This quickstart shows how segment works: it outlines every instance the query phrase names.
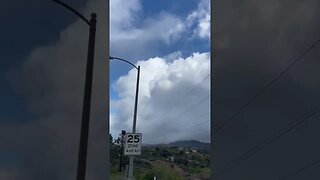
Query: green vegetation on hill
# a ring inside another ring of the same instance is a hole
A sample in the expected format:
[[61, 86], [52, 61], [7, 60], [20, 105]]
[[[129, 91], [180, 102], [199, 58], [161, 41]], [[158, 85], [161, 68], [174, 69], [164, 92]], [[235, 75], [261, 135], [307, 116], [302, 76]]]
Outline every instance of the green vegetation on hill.
[[[210, 159], [208, 149], [199, 149], [196, 151], [191, 151], [195, 148], [176, 146], [143, 146], [142, 149], [141, 155], [136, 157], [134, 162], [135, 162], [134, 176], [136, 180], [146, 180], [153, 179], [154, 176], [156, 176], [158, 180], [177, 180], [200, 179], [205, 180], [209, 179], [210, 175]], [[124, 176], [125, 166], [129, 161], [127, 156], [122, 156], [122, 172], [119, 172], [120, 157], [121, 149], [121, 139], [119, 136], [115, 141], [110, 134], [110, 141], [111, 145], [110, 152], [110, 167], [111, 179], [117, 180], [118, 179], [122, 179]]]
[[149, 180], [154, 178], [152, 177], [157, 177], [158, 179], [169, 180], [183, 180], [182, 176], [177, 172], [169, 166], [168, 165], [156, 162], [154, 162], [152, 163], [152, 168], [147, 169], [143, 169], [139, 168], [136, 170], [134, 175], [135, 175], [136, 180]]

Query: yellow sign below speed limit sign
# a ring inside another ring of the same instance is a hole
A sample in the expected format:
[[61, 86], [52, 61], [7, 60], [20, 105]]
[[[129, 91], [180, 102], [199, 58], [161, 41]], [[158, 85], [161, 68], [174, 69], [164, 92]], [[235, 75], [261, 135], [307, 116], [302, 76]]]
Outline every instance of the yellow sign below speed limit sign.
[[141, 148], [142, 134], [140, 133], [126, 133], [125, 140], [124, 156], [125, 155], [140, 155], [141, 153]]

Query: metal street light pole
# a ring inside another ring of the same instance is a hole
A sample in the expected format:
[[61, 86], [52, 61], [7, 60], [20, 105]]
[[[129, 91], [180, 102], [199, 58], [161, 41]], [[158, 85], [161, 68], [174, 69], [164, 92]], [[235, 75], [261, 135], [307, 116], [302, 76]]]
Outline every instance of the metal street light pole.
[[95, 42], [96, 24], [97, 20], [96, 19], [97, 15], [94, 13], [91, 14], [91, 18], [89, 22], [87, 19], [74, 9], [66, 4], [58, 0], [52, 0], [57, 4], [61, 5], [71, 11], [79, 17], [85, 22], [89, 25], [89, 38], [87, 58], [86, 72], [85, 85], [84, 94], [83, 107], [82, 116], [81, 129], [79, 149], [78, 157], [77, 176], [76, 180], [85, 180], [86, 167], [87, 153], [88, 136], [89, 130], [90, 110], [91, 102], [91, 98], [92, 84], [93, 74], [94, 54]]
[[78, 157], [77, 178], [77, 180], [85, 180], [87, 154], [88, 137], [89, 131], [90, 110], [91, 104], [91, 102], [92, 82], [93, 76], [94, 54], [95, 41], [96, 21], [96, 14], [91, 14], [90, 25], [89, 40], [88, 49], [87, 62], [86, 71], [85, 88], [83, 104], [82, 121], [81, 126], [80, 141]]
[[[110, 56], [109, 59], [115, 59], [123, 61], [131, 65], [135, 68], [137, 69], [137, 78], [136, 89], [135, 100], [134, 111], [133, 124], [132, 133], [135, 133], [136, 131], [136, 124], [137, 112], [138, 100], [139, 84], [140, 70], [140, 66], [136, 66], [130, 62], [124, 59], [119, 58]], [[133, 178], [134, 159], [134, 156], [131, 155], [129, 158], [129, 175], [128, 180], [132, 180]]]

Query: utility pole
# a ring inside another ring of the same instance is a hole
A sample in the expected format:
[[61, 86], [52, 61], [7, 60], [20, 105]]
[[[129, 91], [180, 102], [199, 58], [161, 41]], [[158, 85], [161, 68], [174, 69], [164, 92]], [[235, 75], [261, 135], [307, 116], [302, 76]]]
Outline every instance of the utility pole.
[[95, 38], [96, 26], [96, 14], [92, 14], [91, 16], [90, 23], [89, 40], [88, 49], [87, 64], [86, 71], [85, 88], [83, 104], [82, 120], [81, 127], [80, 140], [78, 158], [77, 179], [78, 180], [85, 180], [86, 163], [87, 157], [87, 149], [88, 139], [89, 127], [90, 113], [91, 99], [92, 83], [93, 75], [94, 53]]
[[[140, 66], [136, 66], [130, 62], [124, 59], [119, 58], [110, 56], [109, 59], [115, 59], [123, 61], [131, 65], [137, 69], [137, 81], [136, 85], [135, 102], [134, 111], [133, 124], [132, 133], [135, 133], [136, 129], [136, 121], [137, 115], [138, 97], [139, 88], [140, 70]], [[129, 180], [133, 180], [133, 176], [134, 160], [134, 156], [130, 155], [129, 158], [130, 158], [129, 160], [128, 175], [127, 179]]]
[[64, 7], [72, 12], [82, 19], [89, 27], [89, 37], [87, 57], [85, 84], [83, 104], [82, 117], [80, 137], [80, 142], [79, 146], [78, 159], [77, 173], [76, 180], [85, 180], [86, 169], [87, 151], [88, 138], [89, 128], [90, 113], [91, 101], [92, 81], [93, 77], [94, 53], [95, 45], [96, 23], [97, 22], [96, 17], [97, 17], [96, 13], [92, 13], [90, 21], [88, 20], [82, 15], [70, 6], [59, 0], [51, 0]]
[[[137, 76], [136, 92], [135, 99], [134, 115], [133, 120], [133, 126], [132, 133], [135, 133], [136, 131], [136, 123], [137, 111], [138, 99], [139, 83], [140, 70], [140, 66], [138, 66], [137, 71], [138, 69]], [[134, 160], [134, 156], [131, 155], [129, 160], [129, 175], [128, 180], [133, 180], [133, 176]]]

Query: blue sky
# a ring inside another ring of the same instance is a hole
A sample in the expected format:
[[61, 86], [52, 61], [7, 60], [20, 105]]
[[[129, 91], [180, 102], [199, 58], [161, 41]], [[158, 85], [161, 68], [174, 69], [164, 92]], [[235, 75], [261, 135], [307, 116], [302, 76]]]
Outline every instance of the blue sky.
[[[111, 55], [120, 57], [125, 58], [135, 63], [138, 60], [157, 56], [162, 57], [174, 52], [179, 51], [182, 53], [182, 57], [190, 56], [194, 52], [207, 52], [210, 48], [208, 39], [194, 39], [191, 41], [186, 38], [192, 32], [185, 32], [184, 37], [180, 38], [179, 40], [170, 42], [170, 44], [157, 43], [150, 46], [157, 46], [152, 49], [152, 53], [148, 53], [141, 51], [139, 55], [134, 55], [134, 57], [127, 56], [125, 52], [121, 52], [121, 48], [117, 52], [112, 51], [112, 42], [110, 43], [111, 49]], [[137, 2], [141, 5], [141, 10], [137, 13], [136, 13], [138, 17], [134, 25], [138, 27], [148, 19], [157, 19], [160, 14], [171, 14], [176, 16], [182, 19], [186, 18], [189, 14], [196, 10], [200, 0], [190, 0], [186, 1], [182, 0], [173, 1], [167, 0], [159, 2], [150, 1], [146, 0], [142, 0]], [[114, 82], [119, 76], [124, 74], [131, 68], [126, 65], [115, 63], [111, 63], [110, 70], [110, 74], [111, 82]], [[111, 86], [110, 93], [111, 91], [110, 98], [112, 99], [116, 99], [118, 98], [117, 94]], [[112, 10], [111, 12], [111, 19], [112, 17]], [[193, 29], [188, 29], [190, 31]], [[111, 5], [112, 7], [112, 0]]]
[[[0, 35], [1, 56], [0, 77], [1, 82], [0, 95], [2, 102], [0, 106], [0, 155], [0, 179], [43, 179], [54, 180], [74, 179], [79, 143], [88, 37], [88, 28], [86, 24], [65, 9], [50, 1], [34, 2], [36, 1], [20, 2], [13, 0], [5, 0], [1, 6], [0, 17], [3, 24], [7, 25]], [[143, 133], [143, 143], [158, 143], [193, 138], [205, 141], [209, 139], [209, 116], [202, 115], [209, 112], [209, 97], [199, 105], [194, 105], [209, 94], [209, 80], [204, 78], [208, 75], [210, 65], [208, 22], [208, 9], [200, 5], [202, 1], [173, 1], [158, 2], [131, 0], [133, 1], [111, 0], [110, 4], [117, 2], [119, 11], [110, 10], [113, 16], [110, 20], [110, 45], [111, 55], [127, 59], [141, 66], [141, 74], [137, 130]], [[111, 132], [116, 136], [122, 129], [131, 130], [133, 106], [133, 95], [135, 86], [136, 72], [129, 66], [121, 62], [110, 62], [110, 72], [106, 69], [107, 29], [106, 16], [108, 12], [105, 0], [65, 0], [86, 17], [90, 17], [90, 13], [94, 12], [98, 14], [91, 108], [87, 172], [87, 179], [104, 179], [106, 174], [105, 170], [106, 128], [109, 120], [106, 116], [108, 90], [107, 73], [110, 73], [112, 89], [110, 102], [112, 109], [110, 118]], [[189, 89], [197, 87], [177, 105], [172, 107]], [[181, 131], [193, 132], [187, 134]], [[189, 109], [189, 113], [182, 113]], [[201, 21], [204, 26], [200, 28]]]
[[[197, 124], [199, 114], [209, 112], [209, 99], [195, 105], [205, 95], [209, 96], [209, 78], [205, 79], [210, 71], [210, 12], [208, 0], [187, 1], [158, 1], [135, 0], [123, 5], [124, 1], [118, 0], [110, 0], [110, 55], [125, 59], [141, 66], [140, 86], [137, 129], [146, 135], [144, 139], [146, 143], [160, 143], [192, 138], [203, 141], [209, 141], [209, 130], [202, 130], [207, 126], [204, 122], [198, 126], [198, 130], [192, 134], [186, 134], [179, 131], [180, 123], [193, 125]], [[110, 68], [110, 73], [111, 127], [112, 134], [116, 135], [123, 129], [131, 132], [133, 107], [136, 77], [136, 70], [126, 63], [111, 61]], [[162, 126], [170, 122], [174, 123], [166, 129], [162, 129], [158, 134], [169, 134], [158, 136], [158, 139], [154, 139], [155, 135], [150, 134], [158, 125]], [[188, 109], [192, 110], [192, 116], [182, 112]], [[191, 89], [195, 89], [189, 95], [184, 96]], [[173, 111], [167, 112], [170, 105]], [[176, 119], [183, 117], [185, 122]], [[209, 116], [207, 116], [207, 125], [209, 122]]]

